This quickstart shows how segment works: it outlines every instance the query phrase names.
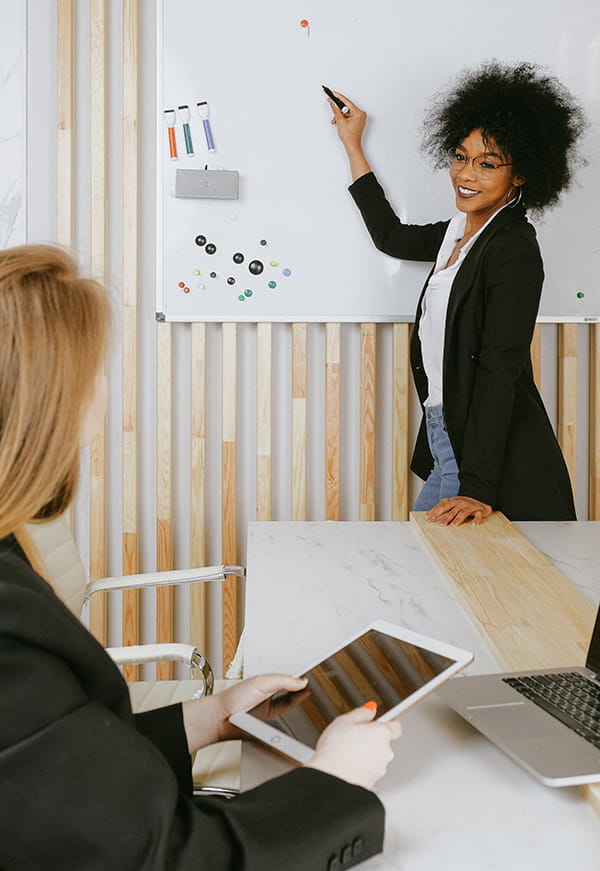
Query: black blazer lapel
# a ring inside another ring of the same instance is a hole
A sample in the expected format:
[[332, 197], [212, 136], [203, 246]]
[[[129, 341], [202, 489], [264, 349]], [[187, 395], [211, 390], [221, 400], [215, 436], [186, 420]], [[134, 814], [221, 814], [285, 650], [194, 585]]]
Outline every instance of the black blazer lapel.
[[480, 262], [487, 245], [494, 236], [503, 228], [515, 222], [525, 220], [525, 208], [519, 204], [515, 207], [507, 207], [498, 213], [486, 229], [482, 232], [465, 258], [456, 275], [453, 283], [448, 303], [445, 334], [447, 338], [451, 333], [456, 315], [462, 301], [473, 285]]

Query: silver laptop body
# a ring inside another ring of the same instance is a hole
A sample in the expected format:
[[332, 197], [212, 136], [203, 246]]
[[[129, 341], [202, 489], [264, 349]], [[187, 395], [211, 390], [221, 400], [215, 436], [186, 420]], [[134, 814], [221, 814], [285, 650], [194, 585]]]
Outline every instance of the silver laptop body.
[[586, 667], [558, 668], [453, 678], [438, 690], [438, 696], [516, 761], [544, 783], [551, 786], [565, 786], [600, 781], [600, 606], [586, 659]]

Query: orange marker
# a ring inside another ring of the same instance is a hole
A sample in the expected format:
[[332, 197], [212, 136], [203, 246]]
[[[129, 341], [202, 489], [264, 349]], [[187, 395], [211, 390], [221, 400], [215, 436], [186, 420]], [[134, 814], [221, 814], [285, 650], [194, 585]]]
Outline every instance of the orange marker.
[[169, 147], [171, 160], [177, 160], [178, 158], [175, 131], [176, 115], [175, 110], [165, 110], [164, 115], [168, 130], [169, 143]]

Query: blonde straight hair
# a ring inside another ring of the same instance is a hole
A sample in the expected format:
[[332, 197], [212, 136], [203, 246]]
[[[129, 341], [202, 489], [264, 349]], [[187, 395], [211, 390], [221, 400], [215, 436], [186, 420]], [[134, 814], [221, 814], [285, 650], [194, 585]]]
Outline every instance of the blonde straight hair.
[[74, 260], [62, 249], [47, 245], [32, 245], [0, 250], [0, 538], [14, 531], [23, 523], [55, 517], [62, 513], [72, 501], [77, 487], [79, 468], [80, 435], [83, 417], [93, 396], [96, 377], [104, 363], [111, 319], [110, 305], [105, 289], [95, 281], [80, 277]]

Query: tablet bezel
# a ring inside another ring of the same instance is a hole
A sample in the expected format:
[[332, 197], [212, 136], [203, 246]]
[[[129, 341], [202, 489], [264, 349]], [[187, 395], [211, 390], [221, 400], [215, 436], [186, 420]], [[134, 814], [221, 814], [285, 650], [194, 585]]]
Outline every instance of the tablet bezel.
[[[390, 622], [382, 620], [377, 620], [369, 623], [343, 642], [321, 656], [296, 675], [302, 676], [371, 630], [377, 631], [453, 660], [448, 667], [378, 718], [382, 722], [396, 718], [473, 661], [473, 653]], [[266, 744], [274, 750], [300, 763], [307, 763], [315, 752], [313, 748], [271, 726], [266, 722], [251, 715], [248, 710], [230, 715], [229, 721], [247, 734]]]

